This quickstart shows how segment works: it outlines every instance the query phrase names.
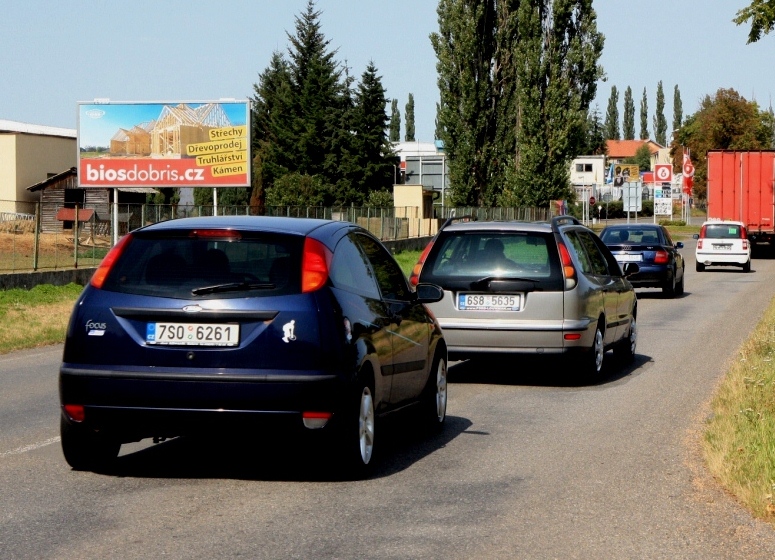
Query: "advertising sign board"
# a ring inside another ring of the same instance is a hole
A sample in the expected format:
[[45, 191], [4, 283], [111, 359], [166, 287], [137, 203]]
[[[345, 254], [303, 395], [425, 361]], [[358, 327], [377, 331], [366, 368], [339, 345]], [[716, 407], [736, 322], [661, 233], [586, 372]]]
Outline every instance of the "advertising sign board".
[[614, 186], [621, 186], [626, 183], [636, 182], [640, 179], [639, 168], [638, 164], [625, 164], [617, 163], [614, 167]]
[[211, 102], [78, 102], [78, 139], [79, 157], [78, 182], [81, 187], [243, 187], [250, 185], [250, 134], [248, 101], [228, 101]]

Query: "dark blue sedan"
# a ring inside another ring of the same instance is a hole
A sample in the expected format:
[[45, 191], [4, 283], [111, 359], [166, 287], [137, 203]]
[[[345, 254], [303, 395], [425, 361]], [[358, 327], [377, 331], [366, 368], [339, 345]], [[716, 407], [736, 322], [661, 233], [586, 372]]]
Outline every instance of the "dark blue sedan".
[[123, 237], [105, 258], [76, 303], [69, 324], [59, 376], [61, 408], [61, 443], [66, 461], [75, 469], [96, 470], [110, 469], [123, 443], [213, 432], [257, 434], [262, 429], [316, 430], [337, 451], [343, 467], [360, 477], [372, 466], [379, 418], [397, 409], [416, 408], [425, 426], [439, 428], [445, 420], [447, 397], [447, 350], [440, 327], [424, 305], [444, 297], [439, 287], [425, 283], [413, 291], [389, 251], [370, 232], [350, 223], [323, 220], [242, 216], [176, 219], [139, 229]]
[[627, 278], [635, 288], [653, 287], [661, 288], [665, 296], [670, 297], [683, 294], [684, 290], [685, 265], [683, 257], [678, 250], [683, 248], [683, 243], [673, 241], [668, 231], [664, 226], [656, 224], [622, 224], [608, 226], [601, 231], [600, 238], [608, 247], [621, 266], [628, 262], [636, 262], [640, 269], [638, 273]]

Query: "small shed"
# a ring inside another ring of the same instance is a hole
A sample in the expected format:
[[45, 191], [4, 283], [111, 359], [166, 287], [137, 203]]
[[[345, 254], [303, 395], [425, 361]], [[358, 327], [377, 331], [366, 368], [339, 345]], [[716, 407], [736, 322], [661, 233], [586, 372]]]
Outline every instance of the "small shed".
[[[111, 208], [114, 188], [82, 188], [78, 186], [76, 166], [65, 171], [48, 178], [27, 188], [31, 192], [40, 192], [40, 228], [42, 233], [61, 233], [73, 230], [76, 218], [75, 208], [78, 207], [78, 229], [92, 237], [96, 235], [108, 235], [110, 231]], [[143, 204], [147, 194], [159, 192], [155, 189], [146, 187], [127, 187], [118, 189], [119, 204]], [[119, 211], [119, 222], [122, 216]]]

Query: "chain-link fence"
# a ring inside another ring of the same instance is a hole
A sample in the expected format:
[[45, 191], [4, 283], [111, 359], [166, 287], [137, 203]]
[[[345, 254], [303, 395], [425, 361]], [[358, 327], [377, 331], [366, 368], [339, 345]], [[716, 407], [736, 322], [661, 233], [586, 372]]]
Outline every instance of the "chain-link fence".
[[[42, 204], [38, 202], [0, 201], [0, 273], [94, 267], [98, 265], [117, 238], [142, 226], [178, 218], [219, 215], [251, 215], [253, 211], [250, 206], [229, 206], [126, 204], [112, 205], [106, 213], [106, 207]], [[337, 207], [266, 207], [263, 214], [271, 216], [328, 219], [355, 223], [367, 229], [383, 241], [393, 241], [434, 235], [445, 219], [455, 216], [474, 216], [480, 220], [518, 220], [535, 221], [549, 219], [549, 208], [431, 208], [424, 215], [418, 207], [379, 208], [369, 207], [341, 206]]]

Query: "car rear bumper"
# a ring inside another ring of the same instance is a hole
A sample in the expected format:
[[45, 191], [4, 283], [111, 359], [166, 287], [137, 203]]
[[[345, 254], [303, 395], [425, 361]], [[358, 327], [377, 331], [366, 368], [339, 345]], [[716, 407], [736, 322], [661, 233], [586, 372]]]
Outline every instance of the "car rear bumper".
[[707, 266], [716, 265], [743, 265], [750, 261], [750, 253], [738, 253], [696, 252], [696, 261]]
[[82, 425], [90, 429], [110, 434], [126, 441], [138, 440], [147, 437], [171, 437], [211, 431], [244, 430], [250, 426], [262, 424], [301, 427], [302, 411], [333, 412], [340, 410], [343, 381], [337, 376], [318, 372], [270, 373], [231, 373], [213, 374], [157, 373], [99, 370], [63, 366], [59, 372], [60, 403], [82, 405], [86, 413]]
[[[498, 323], [490, 321], [486, 325], [473, 321], [447, 320], [439, 319], [451, 359], [458, 359], [469, 355], [507, 353], [534, 354], [562, 354], [578, 348], [587, 348], [592, 345], [595, 323], [590, 320], [567, 322], [533, 324]], [[567, 340], [565, 334], [576, 334], [580, 337], [575, 340]]]

